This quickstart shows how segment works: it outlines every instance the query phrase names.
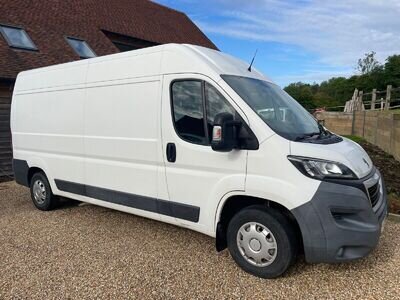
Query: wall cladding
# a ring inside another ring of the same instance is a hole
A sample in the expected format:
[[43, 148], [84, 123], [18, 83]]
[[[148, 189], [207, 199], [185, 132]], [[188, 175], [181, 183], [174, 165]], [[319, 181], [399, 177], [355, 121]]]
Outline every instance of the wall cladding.
[[351, 135], [352, 129], [353, 114], [351, 113], [326, 112], [322, 113], [318, 113], [317, 117], [319, 120], [323, 120], [324, 122], [325, 127], [340, 135]]
[[0, 176], [12, 174], [12, 148], [11, 141], [10, 118], [11, 94], [9, 88], [0, 86]]

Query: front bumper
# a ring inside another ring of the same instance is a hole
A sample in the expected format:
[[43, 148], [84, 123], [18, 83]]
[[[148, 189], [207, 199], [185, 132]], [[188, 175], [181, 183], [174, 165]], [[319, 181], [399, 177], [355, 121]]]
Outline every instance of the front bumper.
[[[368, 177], [358, 180], [322, 181], [312, 200], [303, 205], [291, 210], [301, 229], [306, 260], [311, 263], [328, 262], [339, 262], [361, 258], [369, 254], [377, 245], [380, 237], [382, 224], [387, 214], [387, 198], [385, 185], [379, 171], [374, 169]], [[370, 195], [376, 186], [379, 190], [379, 194], [373, 199]]]

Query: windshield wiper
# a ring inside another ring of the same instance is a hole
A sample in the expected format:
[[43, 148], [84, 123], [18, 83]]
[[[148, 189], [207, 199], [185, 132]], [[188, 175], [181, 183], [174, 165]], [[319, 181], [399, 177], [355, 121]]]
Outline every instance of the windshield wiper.
[[313, 133], [308, 133], [300, 135], [295, 138], [295, 141], [305, 140], [306, 139], [311, 138], [315, 136], [318, 136], [318, 138], [321, 134], [321, 132], [311, 132]]
[[319, 130], [320, 130], [320, 137], [323, 136], [328, 137], [326, 136], [331, 136], [332, 134], [332, 133], [325, 129], [324, 126], [323, 126], [318, 122], [317, 122]]
[[329, 131], [327, 131], [320, 123], [316, 123], [318, 124], [319, 132], [315, 132], [307, 133], [300, 135], [295, 138], [295, 141], [299, 141], [309, 139], [315, 137], [313, 136], [317, 136], [317, 139], [319, 139], [323, 137], [328, 137], [332, 135]]

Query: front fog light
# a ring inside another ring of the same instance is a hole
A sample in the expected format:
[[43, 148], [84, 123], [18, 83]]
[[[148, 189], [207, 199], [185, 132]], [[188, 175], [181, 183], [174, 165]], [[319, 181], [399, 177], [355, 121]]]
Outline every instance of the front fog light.
[[332, 178], [352, 179], [356, 179], [357, 177], [354, 172], [344, 165], [340, 163], [336, 162], [319, 159], [305, 157], [293, 156], [288, 156], [288, 159], [295, 165], [297, 169], [305, 175], [309, 177], [317, 179]]

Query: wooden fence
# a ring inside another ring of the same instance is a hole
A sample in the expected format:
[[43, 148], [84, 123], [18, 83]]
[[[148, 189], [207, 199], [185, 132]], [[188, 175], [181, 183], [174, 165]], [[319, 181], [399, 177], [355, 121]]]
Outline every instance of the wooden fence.
[[400, 109], [400, 87], [394, 88], [389, 84], [386, 89], [381, 91], [374, 89], [370, 92], [359, 91], [358, 89], [355, 89], [352, 99], [346, 102], [345, 106], [341, 106], [327, 107], [323, 110], [330, 111], [341, 111], [348, 112], [368, 110], [383, 110]]
[[394, 88], [389, 84], [385, 90], [381, 91], [377, 91], [377, 89], [373, 89], [371, 92], [365, 93], [362, 91], [359, 92], [359, 96], [360, 100], [364, 105], [365, 109], [376, 110], [383, 110], [396, 109], [400, 108], [400, 88]]

